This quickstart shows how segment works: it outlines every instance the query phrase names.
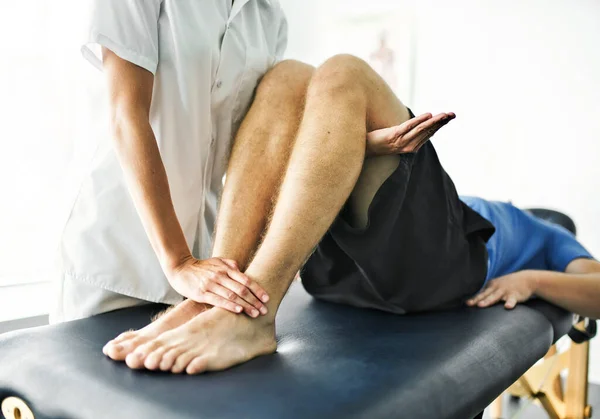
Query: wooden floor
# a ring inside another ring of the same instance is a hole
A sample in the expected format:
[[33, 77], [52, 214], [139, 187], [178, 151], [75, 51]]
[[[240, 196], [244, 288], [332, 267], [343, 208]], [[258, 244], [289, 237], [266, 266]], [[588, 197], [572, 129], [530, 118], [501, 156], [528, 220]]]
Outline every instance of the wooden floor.
[[[519, 400], [515, 401], [505, 396], [504, 411], [504, 419], [546, 419], [549, 417], [539, 405], [533, 403], [529, 400]], [[590, 384], [588, 394], [588, 403], [592, 406], [594, 413], [592, 418], [596, 417], [600, 418], [600, 384]], [[487, 408], [484, 414], [484, 419], [489, 419], [489, 413]]]

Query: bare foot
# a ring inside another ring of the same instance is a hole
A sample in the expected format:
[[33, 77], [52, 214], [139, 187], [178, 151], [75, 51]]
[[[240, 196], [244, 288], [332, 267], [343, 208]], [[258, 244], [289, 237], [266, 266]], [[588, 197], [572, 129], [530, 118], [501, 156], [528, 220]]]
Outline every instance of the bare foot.
[[208, 306], [196, 302], [191, 300], [184, 300], [183, 302], [169, 309], [148, 325], [140, 330], [124, 332], [114, 339], [108, 342], [103, 348], [103, 353], [114, 360], [121, 361], [125, 360], [126, 356], [136, 349], [139, 346], [157, 337], [162, 333], [175, 328], [183, 324], [202, 312], [207, 310]]
[[182, 325], [164, 333], [158, 337], [140, 346], [126, 358], [127, 366], [136, 369], [145, 368], [153, 370], [171, 371], [176, 374], [185, 371], [189, 374], [196, 374], [208, 371], [222, 370], [247, 361], [258, 356], [273, 353], [276, 349], [274, 318], [269, 315], [254, 319], [247, 316], [228, 312], [219, 308], [212, 308]]

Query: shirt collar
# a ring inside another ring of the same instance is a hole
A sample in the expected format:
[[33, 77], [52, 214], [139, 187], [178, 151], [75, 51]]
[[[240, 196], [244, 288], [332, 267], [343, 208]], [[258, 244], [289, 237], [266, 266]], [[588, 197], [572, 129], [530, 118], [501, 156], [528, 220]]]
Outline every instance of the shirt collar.
[[251, 1], [261, 1], [265, 3], [270, 6], [272, 5], [272, 0], [235, 0], [233, 4], [233, 5], [229, 20], [231, 22], [244, 6]]
[[251, 0], [235, 0], [232, 8], [229, 20], [231, 22], [244, 6], [244, 5], [250, 1]]

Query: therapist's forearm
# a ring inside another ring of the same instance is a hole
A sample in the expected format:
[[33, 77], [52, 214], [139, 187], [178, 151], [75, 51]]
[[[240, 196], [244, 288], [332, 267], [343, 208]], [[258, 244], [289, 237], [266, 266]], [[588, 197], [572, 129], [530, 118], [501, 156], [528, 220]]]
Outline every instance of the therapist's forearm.
[[114, 135], [114, 146], [124, 174], [128, 188], [150, 242], [164, 271], [167, 272], [179, 264], [184, 258], [189, 257], [191, 253], [176, 215], [172, 201], [166, 172], [153, 131], [147, 118], [143, 111], [132, 111], [113, 123]]
[[535, 278], [535, 294], [540, 297], [561, 307], [571, 312], [596, 319], [600, 318], [600, 273], [594, 273], [572, 274], [548, 271], [532, 271], [533, 278]]
[[113, 132], [113, 143], [130, 194], [147, 235], [165, 274], [180, 261], [190, 256], [190, 251], [175, 212], [170, 193], [167, 176], [150, 122], [150, 113], [153, 91], [154, 77], [151, 72], [121, 58], [109, 49], [102, 47], [103, 66], [107, 82], [110, 106], [110, 115]]

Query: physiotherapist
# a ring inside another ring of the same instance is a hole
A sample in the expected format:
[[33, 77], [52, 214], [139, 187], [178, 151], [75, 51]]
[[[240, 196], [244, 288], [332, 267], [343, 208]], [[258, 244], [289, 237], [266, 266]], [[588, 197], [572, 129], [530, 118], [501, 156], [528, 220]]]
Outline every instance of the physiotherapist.
[[71, 320], [148, 302], [176, 304], [185, 297], [222, 307], [231, 293], [242, 284], [253, 292], [244, 299], [238, 296], [235, 301], [245, 308], [259, 307], [268, 297], [263, 289], [242, 274], [234, 261], [210, 257], [218, 200], [233, 138], [250, 105], [254, 90], [262, 76], [282, 57], [287, 41], [287, 22], [277, 0], [91, 0], [88, 39], [82, 49], [84, 57], [105, 74], [108, 114], [97, 124], [111, 126], [99, 143], [90, 169], [83, 181], [62, 234], [58, 251], [58, 269], [57, 294], [51, 316], [51, 322]]

